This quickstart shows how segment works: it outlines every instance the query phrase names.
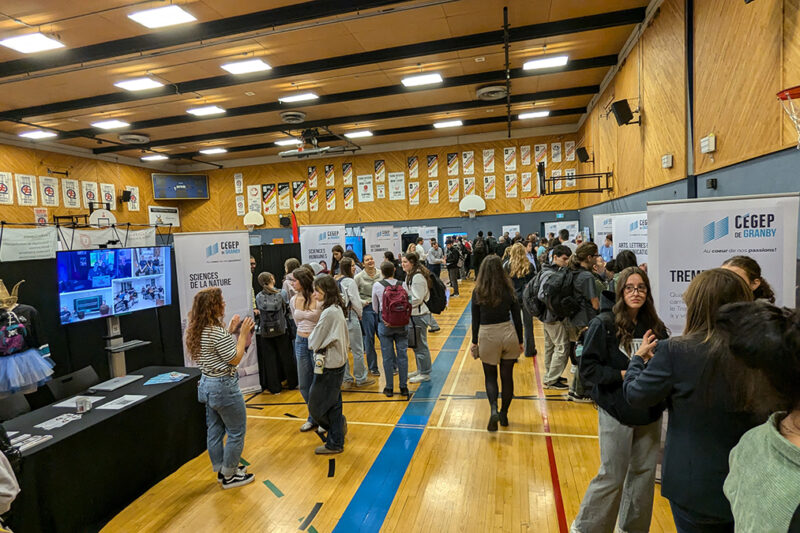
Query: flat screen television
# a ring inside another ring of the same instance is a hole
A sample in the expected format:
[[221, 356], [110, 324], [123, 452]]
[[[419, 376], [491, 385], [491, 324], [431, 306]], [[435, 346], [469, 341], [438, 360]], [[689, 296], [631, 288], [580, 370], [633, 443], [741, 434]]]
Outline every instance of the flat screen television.
[[60, 317], [61, 324], [66, 324], [159, 307], [171, 304], [171, 249], [167, 246], [61, 251], [57, 252], [57, 265]]
[[360, 260], [363, 260], [364, 246], [364, 239], [359, 236], [346, 236], [346, 250], [352, 250]]
[[208, 186], [208, 179], [206, 175], [174, 174], [152, 173], [152, 178], [154, 197], [155, 200], [186, 200], [209, 199]]

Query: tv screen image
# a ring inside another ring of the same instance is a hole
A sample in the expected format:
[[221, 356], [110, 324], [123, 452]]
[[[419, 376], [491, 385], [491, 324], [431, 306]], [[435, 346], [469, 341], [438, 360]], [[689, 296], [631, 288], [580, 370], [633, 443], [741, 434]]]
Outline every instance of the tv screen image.
[[65, 324], [158, 307], [171, 304], [171, 277], [170, 248], [165, 246], [154, 247], [61, 251], [57, 253], [57, 262], [60, 316], [61, 323]]
[[178, 200], [209, 199], [207, 175], [169, 174], [154, 173], [151, 175], [155, 200]]

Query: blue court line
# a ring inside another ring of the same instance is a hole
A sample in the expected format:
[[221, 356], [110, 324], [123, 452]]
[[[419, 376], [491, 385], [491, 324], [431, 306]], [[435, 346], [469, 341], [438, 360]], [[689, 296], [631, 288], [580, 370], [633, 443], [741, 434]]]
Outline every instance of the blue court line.
[[[437, 401], [423, 401], [409, 404], [378, 455], [333, 531], [335, 533], [378, 532], [382, 526]], [[471, 323], [471, 307], [468, 305], [432, 365], [431, 380], [420, 385], [414, 395], [414, 399], [437, 399], [456, 358], [460, 347]]]

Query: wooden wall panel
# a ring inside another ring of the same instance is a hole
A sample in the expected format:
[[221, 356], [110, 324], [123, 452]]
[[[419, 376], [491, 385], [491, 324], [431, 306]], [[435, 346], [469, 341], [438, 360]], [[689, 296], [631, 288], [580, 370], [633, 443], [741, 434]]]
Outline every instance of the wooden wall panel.
[[[624, 196], [644, 189], [644, 129], [642, 124], [630, 124], [619, 127], [612, 113], [607, 122], [611, 128], [617, 128], [617, 158], [615, 175], [619, 176], [615, 183], [615, 195]], [[615, 101], [627, 100], [631, 109], [635, 110], [640, 107], [640, 93], [643, 82], [642, 77], [640, 52], [642, 40], [634, 46], [614, 80], [615, 92]], [[635, 112], [633, 121], [638, 120]]]
[[[780, 88], [782, 68], [781, 59], [783, 16], [783, 0], [761, 0], [747, 4], [738, 1], [696, 0], [695, 5], [695, 172], [699, 174], [781, 149], [782, 112], [776, 104], [775, 95]], [[700, 138], [713, 132], [716, 136], [717, 150], [713, 157], [699, 153]]]
[[[800, 0], [784, 0], [783, 38], [783, 61], [782, 78], [779, 90], [800, 85]], [[798, 133], [790, 119], [782, 112], [781, 116], [782, 128], [782, 146], [792, 146], [798, 144]], [[800, 110], [800, 102], [796, 102], [796, 107]]]

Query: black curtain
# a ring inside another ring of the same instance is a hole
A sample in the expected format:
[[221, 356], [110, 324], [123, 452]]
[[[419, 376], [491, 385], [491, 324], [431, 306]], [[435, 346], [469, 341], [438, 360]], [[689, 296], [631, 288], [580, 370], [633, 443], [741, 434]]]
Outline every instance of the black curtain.
[[276, 279], [276, 286], [279, 288], [285, 275], [284, 270], [284, 264], [287, 259], [294, 258], [301, 262], [300, 243], [290, 243], [288, 244], [265, 244], [250, 246], [250, 255], [256, 259], [256, 269], [253, 275], [253, 285], [254, 293], [258, 293], [262, 289], [258, 286], [257, 277], [260, 272], [268, 272], [273, 274]]

